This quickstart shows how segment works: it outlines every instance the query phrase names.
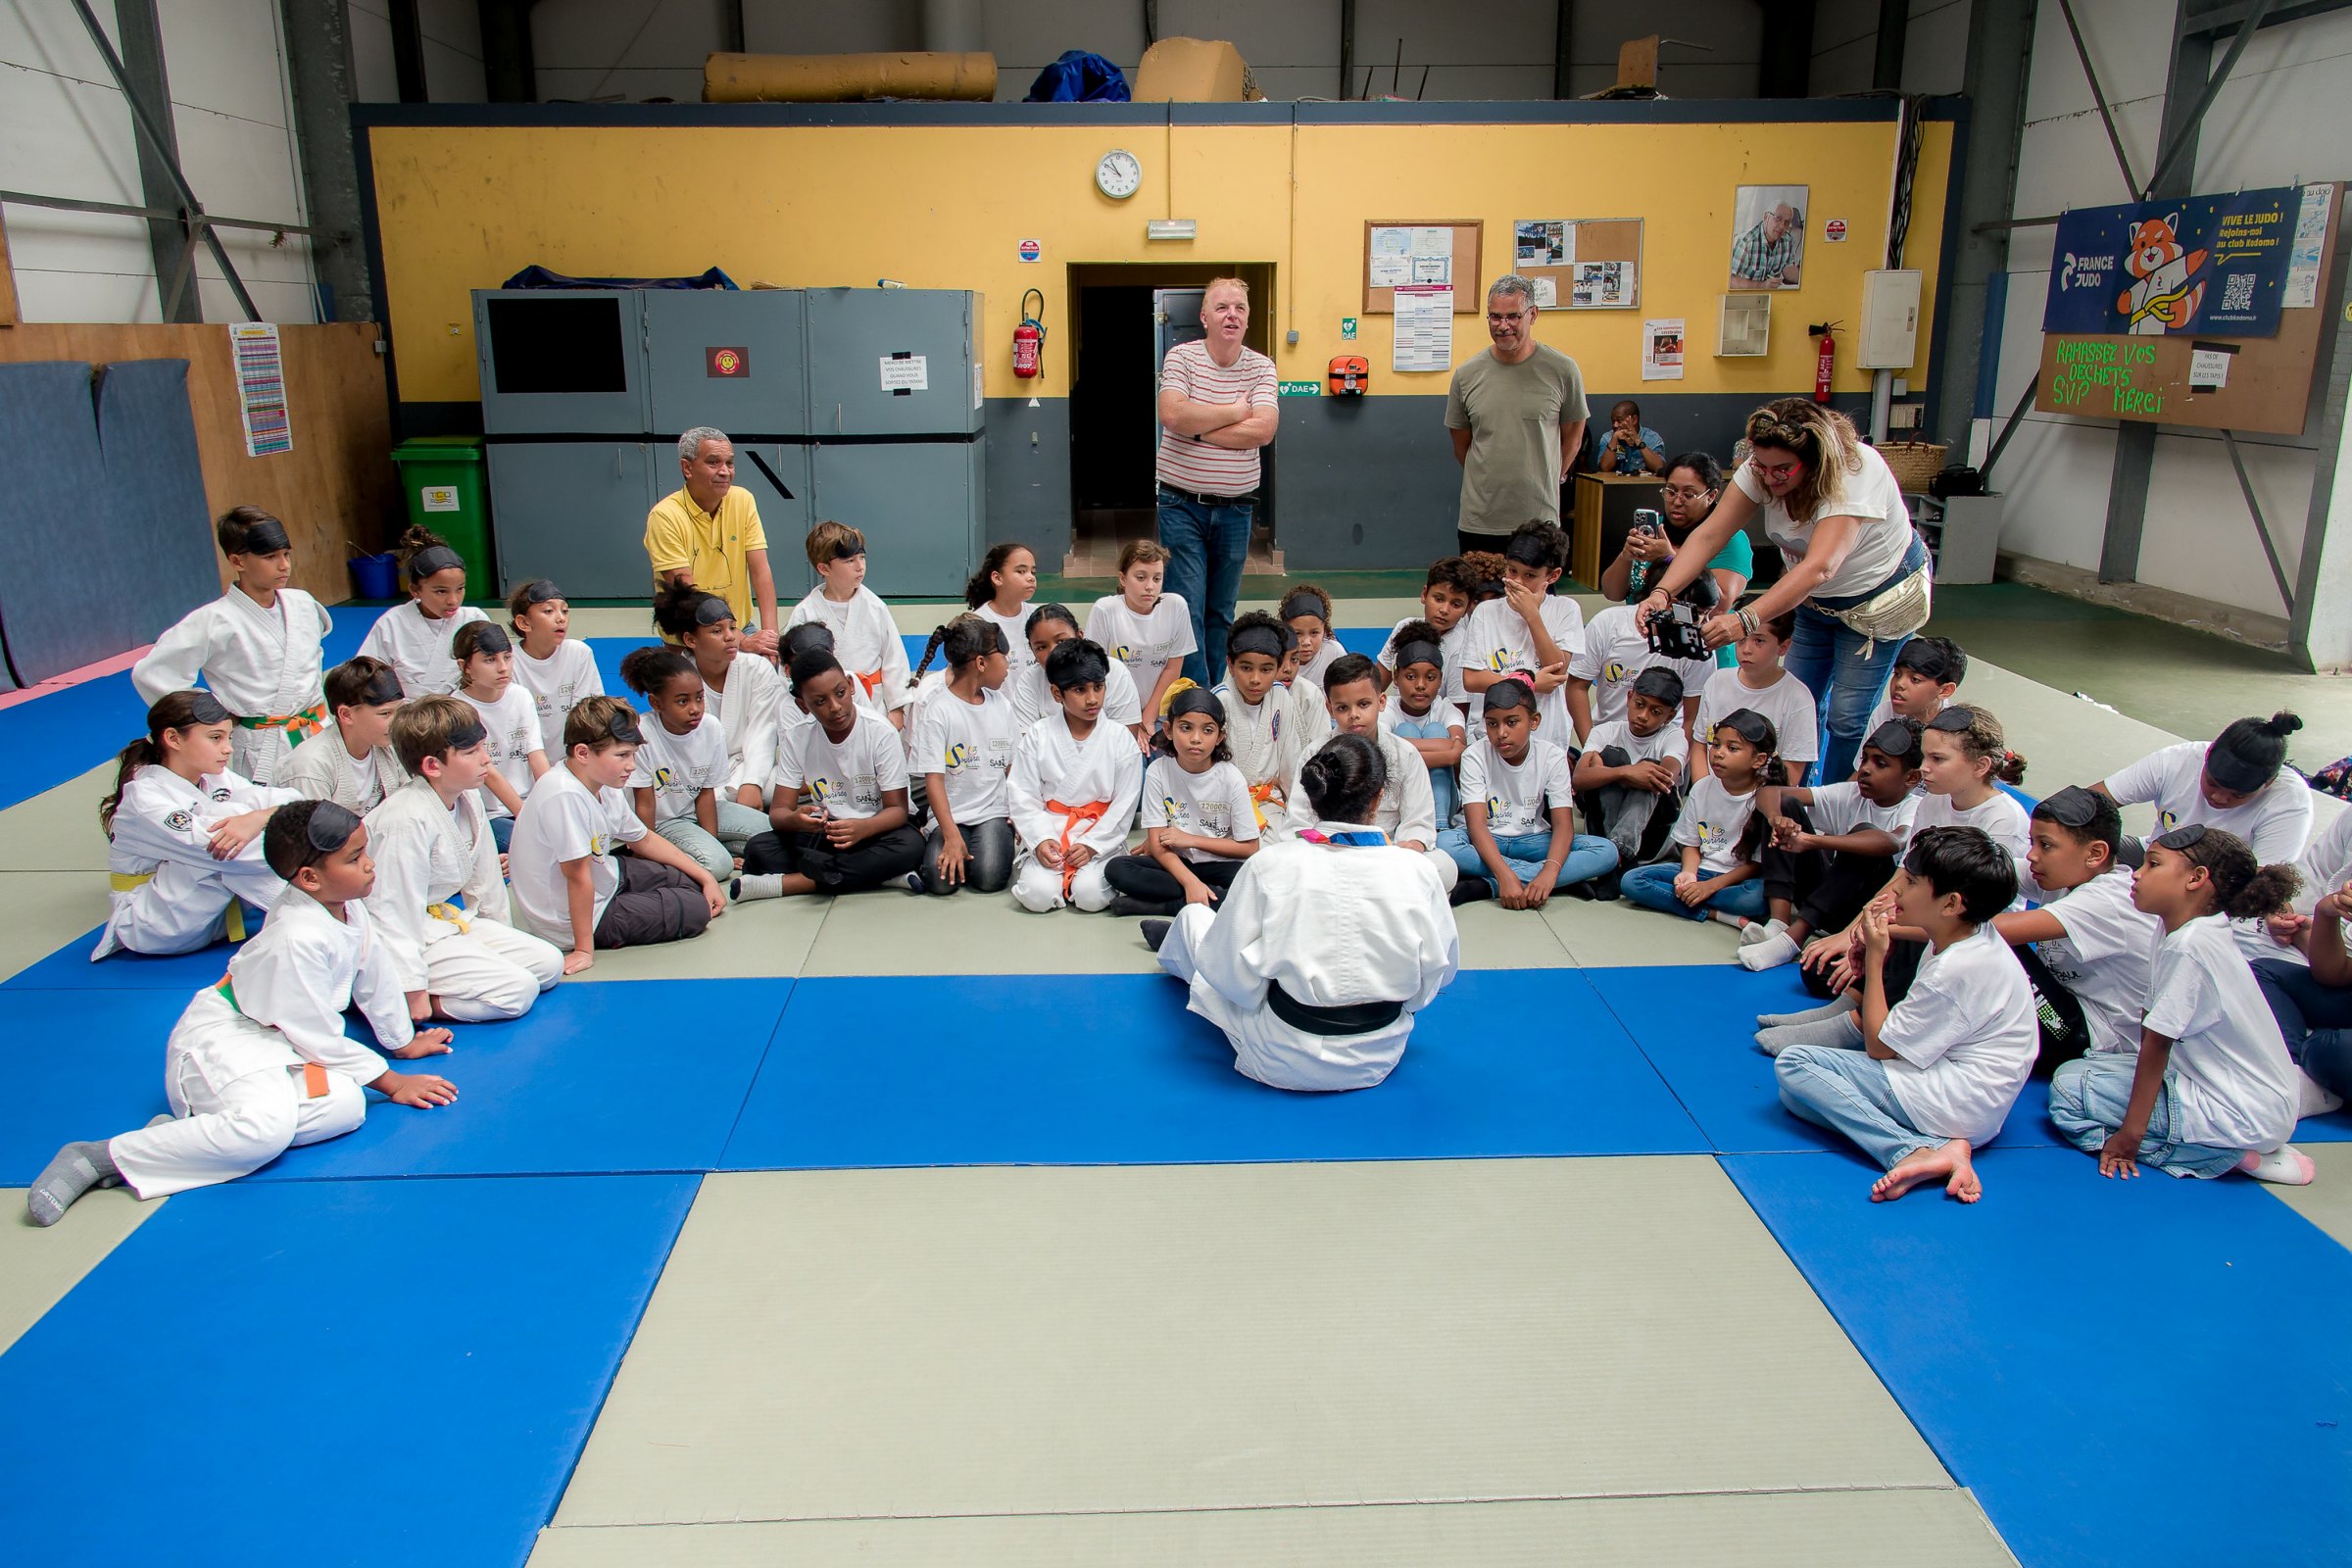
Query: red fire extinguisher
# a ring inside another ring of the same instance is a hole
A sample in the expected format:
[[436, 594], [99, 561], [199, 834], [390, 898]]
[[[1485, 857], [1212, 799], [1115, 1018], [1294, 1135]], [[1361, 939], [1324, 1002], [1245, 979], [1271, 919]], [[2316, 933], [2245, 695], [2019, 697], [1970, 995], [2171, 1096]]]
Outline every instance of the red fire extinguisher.
[[[1017, 378], [1036, 378], [1042, 372], [1042, 349], [1046, 331], [1041, 319], [1045, 302], [1041, 290], [1031, 289], [1025, 292], [1021, 301], [1022, 318], [1013, 335], [1013, 369]], [[1037, 315], [1030, 314], [1029, 299], [1034, 295], [1037, 301]]]
[[1827, 404], [1831, 399], [1835, 360], [1835, 341], [1832, 330], [1836, 322], [1822, 324], [1812, 329], [1820, 342], [1813, 398], [1816, 403]]

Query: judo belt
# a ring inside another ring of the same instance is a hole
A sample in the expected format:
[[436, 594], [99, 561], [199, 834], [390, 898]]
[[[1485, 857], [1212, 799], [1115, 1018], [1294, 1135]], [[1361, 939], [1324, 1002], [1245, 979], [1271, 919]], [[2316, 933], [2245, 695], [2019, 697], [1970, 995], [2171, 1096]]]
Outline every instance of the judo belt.
[[429, 917], [456, 926], [461, 935], [469, 935], [470, 923], [465, 912], [465, 906], [461, 895], [453, 895], [447, 900], [428, 904], [425, 912]]
[[1402, 1002], [1379, 1002], [1341, 1005], [1318, 1005], [1300, 1002], [1289, 994], [1278, 981], [1269, 981], [1266, 1003], [1277, 1016], [1298, 1030], [1322, 1036], [1348, 1036], [1369, 1033], [1391, 1025], [1403, 1014]]
[[1265, 810], [1266, 804], [1280, 794], [1280, 788], [1274, 780], [1270, 779], [1262, 783], [1250, 787], [1249, 794], [1255, 812], [1256, 822], [1261, 832], [1269, 825]]
[[[239, 899], [231, 895], [225, 912], [225, 935], [231, 942], [244, 942], [248, 935]], [[110, 873], [110, 884], [113, 892], [120, 894], [131, 893], [153, 880], [154, 873]]]
[[1047, 800], [1046, 808], [1064, 817], [1064, 824], [1059, 841], [1062, 863], [1060, 869], [1061, 892], [1066, 899], [1070, 894], [1076, 872], [1068, 863], [1072, 836], [1106, 814], [1110, 802], [1098, 801], [1075, 807], [1054, 800]]
[[884, 671], [880, 669], [868, 672], [854, 672], [856, 677], [860, 683], [866, 696], [872, 698], [883, 683]]
[[290, 750], [322, 730], [325, 720], [324, 707], [320, 704], [289, 715], [259, 717], [238, 716], [234, 721], [239, 728], [256, 731], [279, 730], [284, 732]]
[[[306, 1099], [324, 1098], [331, 1090], [326, 1070], [318, 1063], [306, 1060], [301, 1063]], [[244, 1017], [233, 993], [231, 977], [225, 975], [214, 989], [232, 1009]]]

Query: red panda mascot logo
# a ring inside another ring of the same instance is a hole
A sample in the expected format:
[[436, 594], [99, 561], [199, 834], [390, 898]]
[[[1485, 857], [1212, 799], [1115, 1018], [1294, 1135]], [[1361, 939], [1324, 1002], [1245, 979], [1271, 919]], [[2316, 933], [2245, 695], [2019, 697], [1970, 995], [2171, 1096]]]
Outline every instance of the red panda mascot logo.
[[2136, 225], [2127, 265], [2135, 281], [2118, 299], [2118, 310], [2128, 318], [2126, 334], [2158, 335], [2186, 326], [2195, 317], [2205, 288], [2200, 276], [2209, 255], [2205, 249], [2183, 253], [2177, 236], [2174, 219], [2150, 219]]

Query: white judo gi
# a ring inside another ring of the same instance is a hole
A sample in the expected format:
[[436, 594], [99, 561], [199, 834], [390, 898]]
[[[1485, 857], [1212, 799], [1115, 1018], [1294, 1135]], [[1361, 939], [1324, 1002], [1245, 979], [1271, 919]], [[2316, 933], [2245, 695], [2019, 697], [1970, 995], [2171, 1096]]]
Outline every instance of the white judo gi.
[[361, 902], [347, 904], [342, 921], [302, 891], [288, 887], [260, 936], [231, 956], [223, 983], [195, 994], [169, 1039], [165, 1081], [174, 1120], [118, 1136], [108, 1149], [126, 1185], [143, 1200], [235, 1179], [265, 1165], [291, 1146], [319, 1142], [357, 1129], [367, 1113], [363, 1087], [388, 1070], [386, 1058], [343, 1034], [343, 1011], [356, 1001], [385, 1050], [405, 1048], [415, 1036], [399, 982]]
[[[1450, 892], [1459, 881], [1459, 866], [1439, 847], [1435, 801], [1427, 765], [1411, 743], [1385, 729], [1375, 737], [1388, 774], [1370, 825], [1380, 828], [1393, 845], [1410, 841], [1419, 843], [1444, 891]], [[1305, 760], [1302, 757], [1292, 774], [1286, 794], [1288, 807], [1280, 821], [1270, 821], [1265, 836], [1269, 842], [1295, 838], [1300, 830], [1316, 826], [1316, 814], [1298, 776]], [[1328, 732], [1316, 745], [1331, 738]]]
[[517, 1018], [562, 978], [564, 954], [544, 939], [514, 928], [494, 840], [476, 791], [465, 792], [453, 812], [425, 779], [414, 779], [368, 814], [368, 850], [378, 868], [374, 890], [367, 901], [379, 941], [404, 992], [428, 991], [448, 1017], [466, 1023]]
[[358, 652], [393, 666], [405, 697], [410, 700], [428, 695], [455, 695], [462, 672], [451, 649], [456, 633], [465, 624], [489, 618], [478, 607], [463, 606], [441, 620], [428, 619], [415, 600], [384, 610], [365, 638]]
[[233, 586], [219, 599], [199, 607], [168, 630], [134, 665], [130, 675], [141, 700], [151, 705], [170, 692], [195, 688], [199, 681], [237, 718], [232, 734], [232, 770], [258, 783], [274, 784], [289, 753], [333, 723], [323, 696], [321, 639], [332, 627], [331, 617], [313, 596], [292, 587], [278, 590], [275, 607], [267, 610]]
[[[1112, 896], [1106, 877], [1107, 858], [1124, 851], [1137, 812], [1144, 765], [1129, 730], [1103, 717], [1083, 742], [1072, 737], [1065, 713], [1057, 710], [1038, 720], [1016, 743], [1006, 786], [1010, 818], [1021, 843], [1011, 890], [1022, 906], [1039, 913], [1070, 904], [1087, 912], [1106, 908]], [[1035, 847], [1051, 839], [1066, 848], [1087, 845], [1095, 857], [1071, 877], [1038, 860]]]
[[[721, 722], [726, 741], [730, 771], [719, 799], [731, 802], [746, 783], [760, 788], [763, 802], [769, 790], [781, 730], [787, 718], [803, 716], [790, 694], [788, 679], [762, 656], [739, 653], [729, 665], [726, 688], [723, 692], [705, 683], [706, 713]], [[563, 760], [551, 752], [550, 762]]]
[[858, 681], [859, 705], [883, 716], [908, 703], [910, 672], [904, 640], [886, 603], [861, 585], [849, 602], [828, 599], [820, 582], [795, 607], [787, 620], [787, 630], [813, 621], [826, 625], [834, 637], [834, 652], [844, 668]]
[[[1352, 847], [1296, 839], [1264, 848], [1248, 860], [1217, 906], [1186, 905], [1158, 952], [1162, 969], [1189, 986], [1188, 1009], [1221, 1028], [1236, 1051], [1236, 1070], [1274, 1088], [1322, 1091], [1367, 1088], [1384, 1081], [1405, 1049], [1416, 1016], [1449, 982], [1459, 965], [1456, 922], [1430, 861], [1387, 845]], [[1298, 1027], [1276, 1014], [1267, 1002], [1273, 982], [1295, 1001], [1318, 1008], [1400, 1002], [1403, 1010], [1394, 1021], [1361, 1034], [1325, 1034]], [[1313, 828], [1326, 836], [1364, 831], [1355, 824], [1316, 822]]]
[[1321, 689], [1301, 677], [1285, 686], [1271, 687], [1262, 703], [1252, 709], [1227, 681], [1213, 689], [1226, 714], [1225, 739], [1257, 806], [1260, 830], [1279, 826], [1287, 807], [1286, 793], [1304, 760], [1330, 737], [1334, 730]]
[[214, 858], [209, 846], [211, 830], [222, 819], [303, 799], [292, 790], [256, 784], [231, 771], [207, 776], [194, 785], [159, 763], [140, 768], [124, 788], [114, 817], [109, 856], [113, 900], [110, 917], [91, 956], [94, 962], [122, 950], [155, 956], [196, 951], [222, 939], [241, 940], [247, 932], [236, 900], [270, 910], [286, 885], [264, 859], [264, 835], [257, 833], [238, 855], [225, 860]]
[[288, 755], [274, 783], [309, 800], [330, 800], [363, 817], [401, 788], [410, 778], [389, 745], [377, 747], [356, 764], [331, 721], [325, 732]]

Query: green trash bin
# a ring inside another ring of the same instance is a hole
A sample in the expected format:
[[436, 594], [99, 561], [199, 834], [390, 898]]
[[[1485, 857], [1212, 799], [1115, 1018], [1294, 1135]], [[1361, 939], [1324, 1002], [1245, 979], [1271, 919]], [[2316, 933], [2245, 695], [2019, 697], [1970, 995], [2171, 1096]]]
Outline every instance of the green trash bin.
[[417, 437], [400, 444], [390, 455], [400, 475], [409, 523], [428, 529], [446, 540], [466, 563], [468, 599], [487, 600], [499, 598], [484, 476], [483, 441], [471, 436]]

